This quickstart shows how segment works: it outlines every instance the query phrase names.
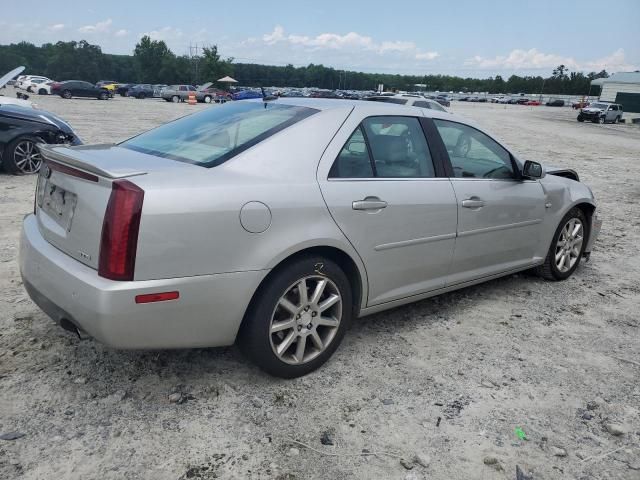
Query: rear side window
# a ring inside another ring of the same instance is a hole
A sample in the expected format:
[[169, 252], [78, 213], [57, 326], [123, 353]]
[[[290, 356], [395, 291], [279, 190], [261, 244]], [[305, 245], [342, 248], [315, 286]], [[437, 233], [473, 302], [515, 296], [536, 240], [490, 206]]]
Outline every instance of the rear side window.
[[122, 147], [148, 154], [207, 167], [213, 167], [220, 164], [282, 130], [318, 112], [318, 110], [310, 108], [272, 103], [252, 102], [233, 102], [182, 118], [132, 138], [120, 144]]
[[365, 119], [348, 140], [333, 164], [329, 174], [329, 178], [428, 178], [435, 177], [435, 171], [431, 156], [422, 128], [418, 119], [413, 117], [393, 116], [378, 116]]
[[368, 150], [362, 129], [360, 125], [347, 141], [341, 151], [333, 165], [329, 174], [329, 178], [369, 178], [374, 176], [373, 172], [371, 159], [369, 155]]

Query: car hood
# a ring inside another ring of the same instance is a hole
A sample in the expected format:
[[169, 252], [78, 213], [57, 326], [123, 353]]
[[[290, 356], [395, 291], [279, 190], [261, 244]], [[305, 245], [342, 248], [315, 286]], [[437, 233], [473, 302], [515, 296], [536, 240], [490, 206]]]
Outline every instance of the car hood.
[[59, 117], [47, 111], [15, 105], [5, 105], [0, 105], [0, 116], [19, 119], [23, 120], [27, 120], [35, 122], [54, 126], [66, 133], [75, 135], [70, 125]]
[[25, 70], [25, 66], [21, 66], [14, 69], [6, 74], [0, 78], [0, 88], [1, 88], [7, 84], [7, 82], [21, 73]]

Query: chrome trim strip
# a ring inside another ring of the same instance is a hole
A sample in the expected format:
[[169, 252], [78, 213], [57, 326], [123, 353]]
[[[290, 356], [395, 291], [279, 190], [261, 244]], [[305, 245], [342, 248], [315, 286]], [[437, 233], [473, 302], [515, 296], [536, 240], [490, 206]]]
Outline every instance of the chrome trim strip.
[[541, 223], [543, 219], [535, 219], [531, 220], [509, 224], [495, 226], [461, 232], [458, 233], [458, 237], [463, 237], [470, 236], [478, 234], [504, 230], [512, 228], [518, 228], [532, 225]]
[[450, 234], [446, 234], [428, 237], [414, 239], [403, 241], [395, 242], [384, 244], [379, 245], [374, 247], [374, 251], [381, 251], [395, 248], [399, 248], [409, 246], [421, 244], [434, 242], [444, 240], [452, 239], [456, 237], [456, 233], [452, 233]]

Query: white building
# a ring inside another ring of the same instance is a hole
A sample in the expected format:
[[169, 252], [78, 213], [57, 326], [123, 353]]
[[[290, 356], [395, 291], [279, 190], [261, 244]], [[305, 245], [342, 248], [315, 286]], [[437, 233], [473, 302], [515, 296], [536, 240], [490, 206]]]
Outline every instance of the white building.
[[640, 71], [634, 72], [623, 72], [615, 73], [608, 78], [602, 78], [596, 79], [591, 82], [591, 86], [601, 86], [601, 91], [599, 100], [621, 104], [625, 112], [629, 112], [640, 113]]

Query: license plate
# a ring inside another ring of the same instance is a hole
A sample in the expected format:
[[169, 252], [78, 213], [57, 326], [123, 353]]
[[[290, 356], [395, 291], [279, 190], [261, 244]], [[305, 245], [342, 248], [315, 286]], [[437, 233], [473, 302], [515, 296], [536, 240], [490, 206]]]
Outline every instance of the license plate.
[[40, 207], [64, 229], [70, 232], [71, 225], [77, 202], [77, 194], [65, 190], [47, 180], [43, 182], [38, 184], [38, 196], [41, 201]]

